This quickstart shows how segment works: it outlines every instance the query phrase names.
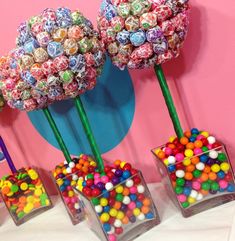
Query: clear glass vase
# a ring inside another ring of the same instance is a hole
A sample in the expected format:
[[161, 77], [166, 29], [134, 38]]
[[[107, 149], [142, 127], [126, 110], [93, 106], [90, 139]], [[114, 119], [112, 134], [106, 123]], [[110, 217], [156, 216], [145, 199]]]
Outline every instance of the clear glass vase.
[[64, 204], [64, 205], [73, 225], [75, 225], [79, 223], [84, 220], [85, 217], [79, 197], [78, 193], [74, 192], [74, 188], [76, 185], [76, 181], [78, 177], [76, 172], [72, 174], [66, 175], [62, 178], [57, 178], [57, 180], [54, 176], [52, 177], [57, 189]]
[[82, 206], [83, 206], [89, 226], [102, 241], [123, 241], [132, 240], [160, 223], [160, 218], [149, 191], [141, 172], [137, 172], [137, 173], [114, 187], [110, 191], [105, 191], [99, 196], [90, 200], [80, 191], [75, 186], [74, 190], [80, 197]]
[[35, 168], [22, 168], [15, 173], [7, 176], [4, 176], [1, 180], [0, 186], [2, 198], [13, 220], [17, 226], [22, 224], [34, 217], [40, 214], [53, 207], [52, 203], [49, 197], [41, 179], [38, 172]]
[[235, 183], [233, 170], [225, 146], [220, 146], [189, 158], [186, 158], [182, 161], [171, 164], [164, 163], [157, 155], [157, 150], [166, 148], [162, 146], [152, 150], [152, 152], [156, 158], [156, 163], [162, 178], [162, 182], [170, 198], [181, 212], [184, 217], [188, 217], [217, 206], [221, 205], [230, 201], [235, 200]]

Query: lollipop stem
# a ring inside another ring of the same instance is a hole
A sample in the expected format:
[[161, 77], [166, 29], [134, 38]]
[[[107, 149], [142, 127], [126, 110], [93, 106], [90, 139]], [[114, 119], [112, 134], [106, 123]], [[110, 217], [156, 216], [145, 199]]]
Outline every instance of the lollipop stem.
[[68, 163], [72, 161], [68, 150], [60, 133], [58, 127], [57, 127], [55, 122], [48, 108], [44, 108], [43, 111], [53, 132], [56, 139], [63, 153], [65, 158]]
[[74, 99], [76, 108], [77, 110], [81, 121], [87, 137], [94, 156], [97, 162], [98, 167], [101, 174], [104, 170], [104, 165], [102, 157], [93, 134], [92, 131], [89, 121], [84, 108], [80, 97], [79, 96]]
[[161, 65], [155, 65], [154, 68], [164, 97], [169, 113], [175, 130], [177, 137], [180, 138], [184, 135], [179, 119], [170, 91], [164, 75], [163, 69], [162, 69]]
[[1, 136], [0, 137], [0, 147], [2, 151], [7, 162], [10, 169], [13, 174], [17, 172], [17, 169], [16, 169], [14, 164], [7, 149], [5, 144]]

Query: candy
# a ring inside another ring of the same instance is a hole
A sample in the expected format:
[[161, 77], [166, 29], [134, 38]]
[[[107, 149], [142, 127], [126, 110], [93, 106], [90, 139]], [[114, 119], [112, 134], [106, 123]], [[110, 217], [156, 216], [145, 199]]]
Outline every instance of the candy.
[[[156, 215], [154, 209], [154, 205], [148, 194], [148, 190], [138, 171], [133, 168], [129, 163], [117, 161], [112, 165], [105, 165], [104, 172], [101, 176], [96, 167], [90, 172], [78, 179], [75, 189], [79, 190], [81, 200], [86, 200], [85, 204], [89, 200], [91, 205], [93, 205], [97, 216], [92, 215], [92, 220], [97, 219], [100, 223], [104, 232], [109, 238], [112, 233], [112, 240], [119, 240], [120, 234], [127, 232], [131, 223], [135, 223], [149, 219], [156, 219]], [[95, 195], [97, 190], [99, 190], [99, 195]], [[87, 214], [91, 216], [91, 213]]]
[[137, 47], [138, 46], [140, 46], [145, 43], [146, 37], [145, 32], [141, 30], [139, 30], [130, 34], [130, 40], [133, 45]]
[[63, 42], [67, 37], [67, 29], [62, 28], [58, 28], [60, 29], [55, 30], [53, 34], [52, 35], [53, 40], [57, 42]]
[[47, 52], [50, 57], [54, 58], [59, 56], [63, 54], [64, 50], [62, 45], [60, 44], [62, 43], [56, 42], [50, 42], [47, 47]]
[[48, 60], [48, 56], [47, 51], [43, 48], [37, 48], [36, 50], [35, 48], [34, 54], [33, 52], [35, 62], [42, 63]]
[[[47, 209], [52, 206], [52, 204], [49, 198], [41, 180], [36, 170], [29, 168], [23, 168], [19, 170], [18, 169], [17, 173], [3, 177], [0, 183], [0, 187], [2, 194], [3, 199], [14, 221], [17, 225], [21, 224], [27, 217], [28, 214], [40, 212], [43, 208]], [[27, 100], [24, 108], [32, 108], [33, 104], [34, 104], [31, 100]]]
[[77, 53], [78, 49], [78, 45], [75, 39], [66, 39], [64, 43], [64, 49], [66, 54], [69, 55], [73, 55]]
[[[98, 22], [98, 27], [102, 39], [113, 63], [121, 69], [124, 69], [126, 65], [129, 68], [147, 68], [154, 65], [163, 63], [179, 56], [179, 51], [182, 46], [186, 36], [188, 27], [188, 9], [189, 9], [187, 1], [169, 0], [170, 1], [158, 0], [149, 0], [115, 1], [107, 2], [104, 0], [102, 2], [102, 7], [99, 13]], [[147, 43], [147, 42], [151, 44], [153, 50], [153, 54], [146, 55], [145, 59], [139, 58], [132, 59], [134, 50], [136, 52], [135, 47], [139, 47]], [[132, 52], [127, 55], [120, 54], [117, 50], [116, 46], [129, 44], [130, 42], [133, 46]], [[113, 15], [106, 16], [107, 9], [113, 9]], [[173, 8], [177, 7], [177, 11]]]
[[221, 195], [221, 192], [225, 191], [228, 193], [235, 189], [231, 188], [230, 190], [229, 186], [235, 187], [234, 180], [231, 176], [227, 179], [225, 177], [231, 175], [231, 169], [225, 150], [220, 142], [218, 142], [214, 136], [210, 136], [208, 132], [200, 131], [194, 127], [191, 131], [187, 131], [183, 137], [179, 140], [178, 138], [171, 138], [167, 144], [159, 149], [153, 150], [159, 159], [165, 165], [178, 200], [182, 208], [187, 208], [196, 203], [211, 198], [216, 194]]
[[46, 47], [51, 40], [50, 34], [47, 32], [41, 32], [39, 33], [38, 33], [36, 37], [38, 42], [41, 47]]
[[141, 15], [140, 20], [140, 26], [144, 29], [146, 30], [154, 27], [157, 25], [157, 14], [153, 13], [143, 13], [145, 14]]

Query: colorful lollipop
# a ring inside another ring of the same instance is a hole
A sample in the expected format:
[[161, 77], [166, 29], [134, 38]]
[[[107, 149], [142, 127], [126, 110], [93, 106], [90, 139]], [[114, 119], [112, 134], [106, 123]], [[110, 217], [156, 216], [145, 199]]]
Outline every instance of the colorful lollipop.
[[37, 170], [30, 167], [28, 168], [22, 168], [18, 170], [16, 169], [8, 151], [4, 142], [0, 135], [0, 147], [7, 162], [12, 174], [4, 176], [0, 181], [0, 188], [2, 197], [5, 204], [16, 225], [19, 225], [25, 222], [31, 218], [51, 208], [52, 208], [52, 204], [43, 184]]

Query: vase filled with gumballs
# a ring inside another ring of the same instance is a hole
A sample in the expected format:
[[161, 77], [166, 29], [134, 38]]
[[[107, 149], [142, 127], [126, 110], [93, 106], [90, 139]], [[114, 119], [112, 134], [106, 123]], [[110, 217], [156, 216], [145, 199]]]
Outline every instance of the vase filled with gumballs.
[[207, 131], [199, 131], [195, 128], [190, 131], [185, 132], [183, 137], [179, 138], [170, 138], [166, 144], [158, 148], [152, 150], [157, 160], [157, 165], [162, 177], [163, 182], [166, 189], [176, 205], [180, 209], [183, 216], [188, 217], [208, 209], [230, 201], [235, 200], [235, 183], [233, 170], [225, 146]]
[[160, 219], [156, 208], [154, 204], [147, 186], [141, 173], [141, 172], [132, 167], [131, 164], [117, 160], [111, 165], [104, 165], [104, 172], [100, 172], [98, 167], [91, 173], [88, 174], [78, 180], [74, 190], [79, 193], [80, 199], [87, 217], [88, 223], [91, 228], [101, 240], [113, 241], [118, 240], [122, 241], [127, 240], [132, 240], [160, 223]]

